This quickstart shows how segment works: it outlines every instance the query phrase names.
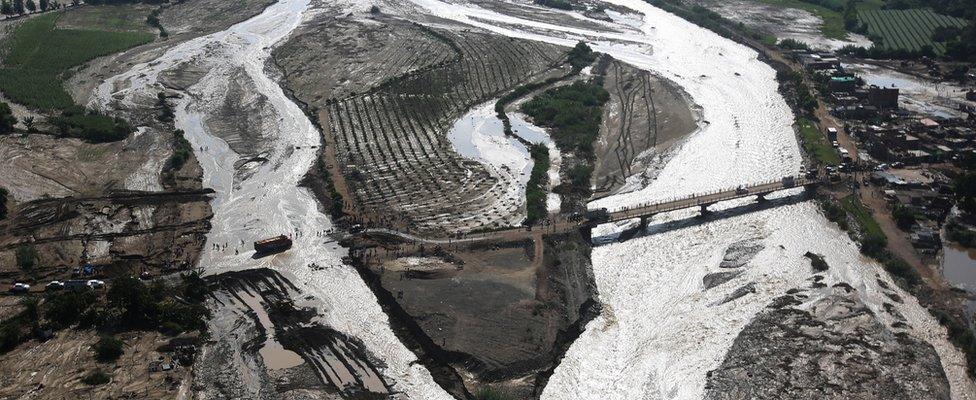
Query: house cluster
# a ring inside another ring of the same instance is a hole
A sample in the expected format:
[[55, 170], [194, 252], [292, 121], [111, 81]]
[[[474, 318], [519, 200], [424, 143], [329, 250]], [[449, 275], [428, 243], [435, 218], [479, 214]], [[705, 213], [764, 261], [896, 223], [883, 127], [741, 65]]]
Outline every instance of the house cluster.
[[[797, 50], [791, 55], [814, 79], [822, 98], [828, 103], [832, 114], [845, 122], [844, 129], [858, 144], [858, 169], [865, 172], [862, 176], [863, 184], [877, 187], [890, 207], [896, 220], [908, 221], [903, 228], [916, 249], [925, 254], [936, 254], [941, 246], [941, 227], [953, 206], [952, 170], [951, 162], [969, 154], [976, 154], [976, 109], [972, 105], [960, 104], [961, 109], [969, 118], [948, 118], [941, 116], [920, 114], [899, 108], [899, 89], [867, 85], [855, 74], [845, 69], [838, 58], [832, 53]], [[827, 130], [826, 135], [836, 149], [836, 131]], [[838, 148], [845, 167], [851, 160], [845, 150]], [[976, 90], [969, 90], [966, 95], [967, 100], [976, 101]]]
[[940, 230], [954, 203], [951, 179], [939, 170], [919, 167], [904, 166], [900, 163], [893, 164], [878, 164], [866, 179], [873, 185], [880, 188], [886, 201], [892, 210], [898, 210], [902, 213], [910, 213], [915, 221], [909, 228], [909, 239], [920, 253], [934, 255], [941, 246]]

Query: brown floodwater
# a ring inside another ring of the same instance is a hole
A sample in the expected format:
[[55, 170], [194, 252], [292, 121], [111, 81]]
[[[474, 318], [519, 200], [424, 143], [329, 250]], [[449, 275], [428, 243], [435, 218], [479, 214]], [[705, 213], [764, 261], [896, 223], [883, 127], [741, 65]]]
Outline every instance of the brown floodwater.
[[967, 291], [971, 297], [967, 307], [970, 313], [976, 312], [976, 249], [968, 249], [952, 244], [948, 244], [943, 249], [942, 272], [944, 278], [953, 285]]

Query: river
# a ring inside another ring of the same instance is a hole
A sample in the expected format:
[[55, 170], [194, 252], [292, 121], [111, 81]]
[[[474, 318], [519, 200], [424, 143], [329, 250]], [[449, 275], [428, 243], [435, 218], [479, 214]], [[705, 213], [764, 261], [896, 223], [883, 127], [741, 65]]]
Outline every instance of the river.
[[[592, 262], [604, 313], [589, 323], [580, 338], [572, 345], [542, 394], [544, 399], [623, 399], [648, 398], [701, 399], [707, 372], [719, 365], [740, 330], [772, 300], [791, 289], [808, 286], [813, 273], [803, 254], [807, 251], [823, 254], [830, 266], [825, 278], [827, 286], [843, 281], [855, 287], [865, 305], [884, 318], [878, 278], [894, 286], [880, 266], [861, 257], [854, 242], [823, 217], [812, 202], [789, 203], [783, 206], [747, 213], [732, 212], [704, 223], [687, 223], [692, 211], [657, 216], [652, 223], [653, 235], [595, 248]], [[638, 0], [607, 0], [612, 4], [632, 10], [632, 14], [609, 13], [614, 20], [605, 31], [595, 31], [532, 20], [530, 11], [523, 15], [506, 15], [476, 6], [432, 0], [412, 0], [416, 5], [437, 16], [469, 24], [504, 35], [570, 46], [583, 38], [595, 49], [675, 81], [702, 107], [705, 126], [690, 137], [648, 187], [599, 200], [590, 207], [616, 208], [675, 196], [753, 183], [798, 172], [802, 160], [792, 128], [793, 114], [778, 93], [774, 70], [758, 60], [755, 52]], [[944, 328], [909, 295], [899, 292], [908, 301], [897, 307], [912, 328], [912, 333], [932, 344], [940, 356], [955, 399], [973, 399], [976, 389], [967, 377], [962, 354], [947, 341]], [[745, 240], [761, 243], [763, 248], [749, 263], [746, 272], [724, 285], [703, 291], [702, 277], [717, 270], [727, 247]], [[756, 293], [722, 305], [715, 304], [749, 281], [756, 284]], [[633, 222], [616, 226], [603, 225], [594, 235], [608, 236], [632, 226]], [[717, 210], [739, 206], [748, 200], [713, 206]]]
[[[198, 81], [183, 92], [176, 103], [176, 128], [184, 130], [204, 171], [203, 185], [215, 190], [213, 226], [199, 264], [208, 276], [234, 270], [268, 267], [280, 272], [301, 289], [305, 296], [295, 300], [298, 305], [315, 307], [321, 310], [320, 323], [357, 338], [388, 366], [382, 371], [408, 398], [427, 399], [450, 398], [433, 380], [425, 368], [415, 363], [416, 357], [397, 339], [376, 299], [355, 270], [340, 260], [347, 252], [321, 233], [333, 228], [330, 219], [319, 211], [317, 201], [309, 191], [299, 186], [299, 182], [313, 164], [320, 141], [319, 133], [298, 106], [289, 99], [266, 67], [273, 46], [282, 42], [302, 21], [309, 9], [309, 0], [281, 0], [258, 15], [226, 30], [178, 44], [153, 62], [135, 65], [127, 72], [109, 79], [99, 87], [92, 100], [92, 104], [103, 108], [124, 107], [136, 109], [164, 89], [158, 82], [163, 72], [192, 67], [207, 71]], [[231, 79], [237, 80], [250, 96], [264, 97], [261, 108], [250, 110], [261, 116], [266, 161], [243, 175], [234, 168], [241, 158], [224, 140], [213, 135], [207, 123], [210, 119], [227, 118], [219, 113]], [[279, 234], [289, 234], [295, 242], [292, 250], [275, 256], [252, 259], [251, 241]]]
[[[101, 85], [92, 102], [104, 108], [135, 107], [156, 95], [160, 73], [190, 64], [208, 71], [176, 101], [176, 126], [185, 131], [204, 170], [204, 185], [215, 189], [213, 228], [200, 263], [208, 274], [268, 266], [291, 278], [307, 296], [299, 301], [323, 310], [320, 322], [359, 339], [388, 366], [382, 372], [410, 399], [448, 398], [412, 354], [397, 340], [375, 298], [353, 269], [340, 263], [345, 251], [320, 234], [333, 225], [319, 210], [312, 194], [297, 185], [314, 160], [320, 137], [306, 116], [288, 99], [264, 65], [271, 48], [288, 36], [301, 22], [308, 9], [308, 0], [282, 0], [258, 15], [227, 30], [179, 44], [152, 62], [138, 65]], [[689, 214], [681, 212], [656, 217], [653, 227], [658, 234], [599, 247], [593, 251], [593, 266], [604, 309], [569, 350], [542, 395], [548, 399], [701, 398], [706, 372], [716, 367], [743, 326], [773, 298], [790, 289], [807, 285], [812, 272], [802, 254], [809, 250], [823, 254], [831, 266], [825, 283], [848, 282], [877, 314], [882, 315], [876, 274], [891, 283], [880, 267], [861, 258], [854, 243], [820, 215], [813, 203], [802, 202], [750, 213], [734, 213], [702, 223], [680, 224]], [[608, 0], [634, 12], [616, 15], [603, 32], [542, 23], [518, 16], [500, 14], [470, 5], [429, 0], [411, 0], [421, 9], [436, 16], [473, 25], [504, 35], [568, 45], [585, 38], [596, 49], [675, 81], [702, 107], [705, 126], [687, 140], [652, 184], [643, 189], [603, 199], [593, 205], [614, 208], [690, 193], [751, 183], [797, 172], [801, 161], [798, 147], [790, 126], [794, 117], [777, 91], [772, 69], [757, 60], [755, 52], [636, 0]], [[240, 80], [250, 94], [267, 98], [261, 110], [268, 161], [243, 175], [234, 169], [241, 156], [208, 129], [207, 119], [220, 117], [219, 106], [225, 99], [229, 76]], [[964, 373], [960, 353], [947, 343], [944, 329], [913, 299], [902, 293], [908, 300], [898, 307], [917, 335], [931, 343], [941, 356], [956, 399], [968, 399], [976, 392]], [[746, 238], [764, 244], [744, 274], [727, 284], [703, 293], [701, 278], [717, 267], [727, 247]], [[296, 244], [291, 252], [254, 261], [242, 243], [280, 233], [292, 234]], [[745, 282], [756, 282], [757, 291], [749, 297], [717, 306], [711, 305]], [[612, 235], [625, 226], [604, 226], [595, 234]]]

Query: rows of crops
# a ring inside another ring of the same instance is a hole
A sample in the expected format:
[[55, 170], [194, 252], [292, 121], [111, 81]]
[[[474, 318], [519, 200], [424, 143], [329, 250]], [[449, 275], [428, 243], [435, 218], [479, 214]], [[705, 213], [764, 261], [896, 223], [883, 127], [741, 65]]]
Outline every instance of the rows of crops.
[[937, 28], [944, 27], [953, 27], [962, 28], [966, 26], [966, 20], [938, 14], [928, 9], [908, 9], [906, 10], [878, 10], [860, 11], [859, 16], [861, 22], [867, 25], [869, 36], [880, 38], [883, 42], [874, 44], [888, 50], [900, 50], [914, 52], [922, 51], [925, 46], [930, 46], [938, 56], [945, 52], [945, 43], [933, 42], [932, 35]]
[[97, 57], [114, 53], [153, 40], [154, 35], [143, 32], [112, 32], [76, 29], [60, 29], [56, 27], [57, 19], [63, 14], [56, 12], [31, 18], [24, 22], [2, 42], [2, 51], [3, 66], [0, 70], [0, 90], [13, 101], [32, 107], [43, 109], [65, 108], [74, 104], [71, 98], [62, 87], [61, 82], [70, 68], [80, 65]]
[[[518, 211], [522, 204], [516, 200], [506, 201], [509, 183], [520, 171], [502, 171], [512, 176], [496, 176], [476, 162], [459, 157], [445, 136], [454, 122], [471, 107], [494, 98], [545, 70], [564, 54], [554, 47], [529, 41], [516, 41], [484, 34], [422, 31], [418, 30], [414, 50], [398, 54], [383, 54], [389, 62], [410, 64], [408, 68], [390, 66], [389, 70], [412, 70], [363, 93], [331, 100], [328, 105], [330, 129], [336, 140], [339, 164], [354, 190], [357, 204], [370, 214], [388, 216], [385, 224], [420, 232], [454, 232], [489, 226], [498, 226]], [[448, 46], [423, 45], [424, 41], [447, 43]]]

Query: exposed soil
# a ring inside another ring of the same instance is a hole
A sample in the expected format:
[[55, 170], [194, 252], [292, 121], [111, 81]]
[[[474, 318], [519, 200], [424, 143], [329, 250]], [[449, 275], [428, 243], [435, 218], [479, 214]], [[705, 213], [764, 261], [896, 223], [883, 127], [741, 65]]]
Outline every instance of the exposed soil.
[[[886, 307], [895, 321], [890, 328], [862, 303], [854, 288], [840, 283], [826, 289], [815, 283], [810, 290], [794, 291], [777, 299], [739, 334], [720, 367], [709, 373], [706, 386], [706, 399], [773, 398], [795, 399], [816, 398], [843, 399], [872, 399], [881, 398], [904, 399], [949, 399], [949, 384], [934, 348], [930, 344], [904, 333], [898, 326], [903, 319], [894, 308]], [[808, 297], [824, 295], [821, 299], [806, 304]]]
[[629, 178], [641, 182], [634, 187], [643, 187], [655, 177], [653, 166], [666, 164], [670, 152], [679, 145], [683, 138], [695, 131], [698, 127], [699, 116], [688, 95], [668, 80], [615, 60], [606, 65], [604, 87], [612, 96], [605, 106], [600, 135], [594, 146], [597, 158], [592, 179], [596, 197], [602, 197], [619, 190]]
[[[173, 363], [173, 353], [159, 350], [170, 343], [170, 339], [156, 332], [135, 332], [116, 335], [124, 342], [124, 353], [117, 361], [109, 363], [97, 363], [90, 347], [100, 338], [96, 331], [67, 329], [58, 332], [54, 338], [44, 342], [31, 341], [6, 354], [0, 355], [0, 397], [26, 399], [150, 398], [155, 399], [176, 398], [187, 369], [178, 365], [170, 371], [149, 371], [151, 362]], [[109, 384], [90, 386], [80, 380], [97, 368], [111, 376]]]

